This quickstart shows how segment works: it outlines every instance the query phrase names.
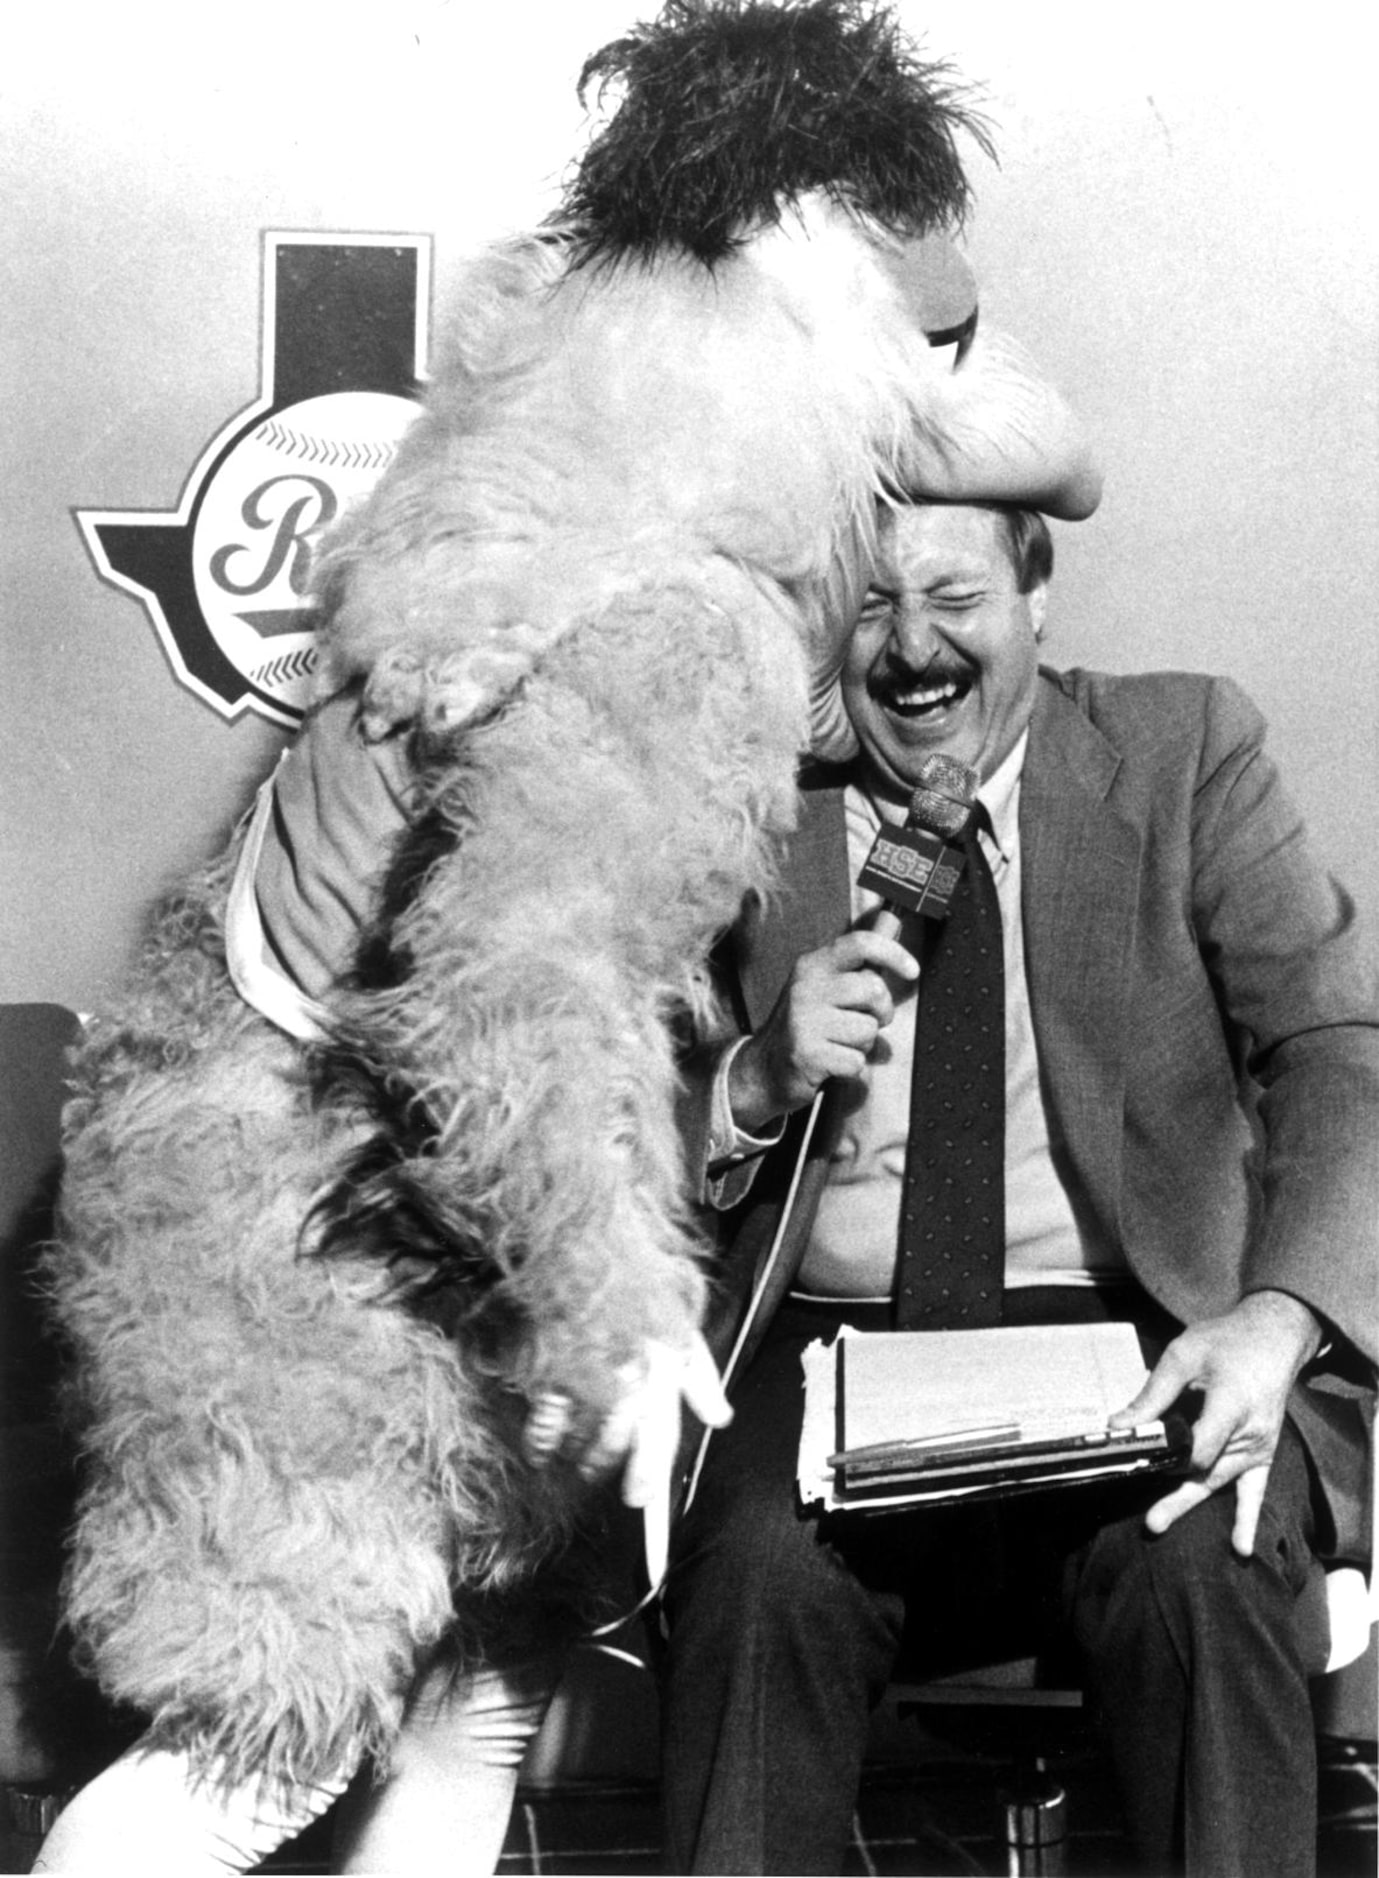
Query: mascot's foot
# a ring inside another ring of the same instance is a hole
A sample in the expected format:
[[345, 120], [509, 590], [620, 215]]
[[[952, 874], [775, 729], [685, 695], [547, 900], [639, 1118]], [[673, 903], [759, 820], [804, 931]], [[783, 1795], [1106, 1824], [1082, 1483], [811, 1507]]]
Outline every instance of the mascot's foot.
[[374, 1785], [363, 1772], [341, 1809], [335, 1849], [340, 1872], [419, 1878], [432, 1872], [450, 1878], [489, 1878], [497, 1869], [505, 1840], [520, 1764], [544, 1716], [559, 1673], [558, 1665], [545, 1660], [514, 1670], [458, 1676], [439, 1658], [414, 1689], [386, 1782]]
[[225, 1878], [225, 1874], [246, 1873], [321, 1815], [346, 1788], [348, 1775], [323, 1786], [266, 1790], [257, 1782], [226, 1791], [198, 1782], [187, 1755], [137, 1747], [83, 1788], [59, 1817], [40, 1850], [33, 1872], [88, 1875], [92, 1878]]

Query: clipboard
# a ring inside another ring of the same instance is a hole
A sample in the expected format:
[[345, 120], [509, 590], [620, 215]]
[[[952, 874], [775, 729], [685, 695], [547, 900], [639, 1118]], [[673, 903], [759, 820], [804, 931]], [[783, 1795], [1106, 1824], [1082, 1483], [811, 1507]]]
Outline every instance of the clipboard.
[[[825, 1388], [832, 1399], [828, 1424], [816, 1399], [812, 1420], [816, 1435], [827, 1425], [832, 1437], [825, 1454], [813, 1456], [813, 1477], [831, 1509], [884, 1510], [946, 1500], [1002, 1497], [1044, 1488], [1181, 1468], [1191, 1444], [1189, 1427], [1175, 1416], [1119, 1431], [1108, 1428], [1108, 1418], [1136, 1395], [1147, 1374], [1133, 1327], [1126, 1322], [961, 1331], [842, 1334], [814, 1365], [815, 1394]], [[801, 1442], [801, 1494], [808, 1498], [804, 1441]]]

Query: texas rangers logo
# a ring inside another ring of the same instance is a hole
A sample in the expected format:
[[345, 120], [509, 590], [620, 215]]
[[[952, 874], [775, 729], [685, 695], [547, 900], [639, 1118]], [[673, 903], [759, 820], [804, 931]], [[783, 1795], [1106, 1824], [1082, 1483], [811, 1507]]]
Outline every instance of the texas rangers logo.
[[264, 235], [261, 394], [211, 441], [190, 474], [175, 512], [75, 511], [84, 539], [101, 577], [142, 600], [179, 681], [228, 719], [250, 710], [292, 727], [303, 715], [314, 658], [310, 567], [313, 542], [378, 479], [416, 413], [415, 391], [426, 361], [430, 239], [418, 236], [283, 234]]

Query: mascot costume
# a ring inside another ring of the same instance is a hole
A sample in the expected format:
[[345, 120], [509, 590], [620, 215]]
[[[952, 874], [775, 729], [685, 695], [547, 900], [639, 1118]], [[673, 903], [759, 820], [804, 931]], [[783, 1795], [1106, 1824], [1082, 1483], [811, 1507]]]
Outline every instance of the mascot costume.
[[578, 1608], [575, 1535], [604, 1475], [622, 1468], [626, 1499], [660, 1506], [684, 1404], [707, 1421], [726, 1413], [699, 1330], [707, 1283], [676, 1131], [677, 1048], [715, 1028], [706, 959], [748, 892], [768, 892], [802, 753], [848, 754], [836, 673], [867, 577], [877, 504], [891, 494], [1023, 500], [1072, 518], [1096, 505], [1097, 479], [1075, 420], [1012, 349], [977, 331], [971, 273], [946, 238], [969, 206], [956, 134], [987, 140], [946, 67], [924, 62], [890, 15], [847, 0], [671, 0], [661, 15], [590, 59], [580, 89], [623, 91], [548, 227], [480, 254], [461, 284], [455, 328], [396, 463], [322, 554], [318, 687], [308, 720], [226, 856], [164, 906], [126, 1002], [91, 1024], [78, 1054], [53, 1297], [75, 1355], [87, 1474], [67, 1584], [67, 1624], [104, 1691], [150, 1717], [140, 1746], [81, 1793], [50, 1835], [39, 1870], [243, 1870], [327, 1802], [364, 1760], [386, 1769], [418, 1680], [443, 1656], [451, 1707], [484, 1710], [485, 1669], [541, 1652]]

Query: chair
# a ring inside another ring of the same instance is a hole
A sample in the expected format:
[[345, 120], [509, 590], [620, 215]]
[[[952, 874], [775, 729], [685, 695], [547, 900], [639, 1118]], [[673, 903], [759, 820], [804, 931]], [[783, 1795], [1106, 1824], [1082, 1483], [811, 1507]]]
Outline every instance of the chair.
[[[971, 1742], [975, 1718], [980, 1745], [1007, 1758], [1009, 1769], [998, 1798], [1009, 1878], [1065, 1878], [1069, 1827], [1067, 1792], [1048, 1764], [1085, 1724], [1083, 1694], [1065, 1663], [1027, 1655], [924, 1681], [894, 1681], [888, 1694], [899, 1716], [925, 1720], [940, 1733], [957, 1731]], [[1345, 1565], [1325, 1572], [1319, 1565], [1300, 1597], [1299, 1620], [1305, 1655], [1313, 1675], [1313, 1704], [1319, 1733], [1372, 1741], [1379, 1732], [1375, 1660], [1379, 1599], [1361, 1571]]]
[[75, 1492], [73, 1458], [56, 1414], [57, 1350], [44, 1321], [35, 1283], [35, 1254], [51, 1232], [59, 1168], [59, 1127], [68, 1049], [78, 1033], [78, 1019], [71, 1011], [52, 1003], [0, 1004], [0, 1327], [0, 1487], [3, 1540], [0, 1544], [0, 1869], [27, 1870], [64, 1791], [125, 1746], [127, 1736], [88, 1683], [77, 1677], [56, 1643], [64, 1538], [71, 1520]]
[[62, 1098], [65, 1050], [76, 1032], [73, 1014], [50, 1003], [0, 1006], [0, 1316], [5, 1338], [0, 1358], [0, 1488], [3, 1492], [6, 1541], [0, 1559], [0, 1781], [26, 1780], [49, 1771], [50, 1755], [27, 1713], [41, 1659], [50, 1645], [56, 1618], [56, 1587], [65, 1504], [66, 1469], [51, 1402], [55, 1354], [44, 1330], [32, 1276], [36, 1248], [50, 1232], [58, 1169], [58, 1122]]

